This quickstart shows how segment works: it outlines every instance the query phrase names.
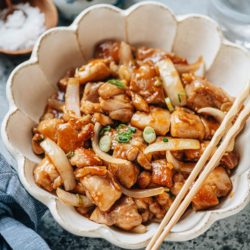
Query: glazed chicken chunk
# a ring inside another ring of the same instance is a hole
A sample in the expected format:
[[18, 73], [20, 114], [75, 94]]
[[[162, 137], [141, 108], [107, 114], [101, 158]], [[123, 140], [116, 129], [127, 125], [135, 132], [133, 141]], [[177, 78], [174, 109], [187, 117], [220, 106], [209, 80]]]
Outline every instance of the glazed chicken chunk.
[[171, 115], [171, 135], [172, 137], [183, 138], [197, 138], [201, 140], [204, 138], [205, 133], [205, 129], [203, 124], [199, 116], [194, 114], [193, 112], [189, 112], [180, 108], [177, 108]]
[[105, 211], [109, 210], [115, 202], [117, 200], [121, 197], [122, 193], [122, 192], [119, 186], [115, 180], [114, 175], [108, 170], [104, 171], [103, 172], [101, 168], [96, 166], [97, 167], [86, 167], [84, 168], [82, 174], [81, 172], [82, 178], [81, 176], [80, 181], [86, 190], [86, 193], [89, 199], [94, 203], [101, 209], [99, 210]]

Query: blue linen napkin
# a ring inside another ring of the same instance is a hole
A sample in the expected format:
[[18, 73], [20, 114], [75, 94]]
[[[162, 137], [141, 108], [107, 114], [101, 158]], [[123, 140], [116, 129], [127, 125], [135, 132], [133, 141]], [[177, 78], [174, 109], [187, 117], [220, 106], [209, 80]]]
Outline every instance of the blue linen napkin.
[[0, 250], [6, 250], [10, 249], [17, 250], [48, 250], [50, 249], [46, 243], [34, 230], [36, 230], [42, 216], [45, 212], [47, 208], [28, 194], [20, 182], [16, 172], [6, 161], [0, 152]]

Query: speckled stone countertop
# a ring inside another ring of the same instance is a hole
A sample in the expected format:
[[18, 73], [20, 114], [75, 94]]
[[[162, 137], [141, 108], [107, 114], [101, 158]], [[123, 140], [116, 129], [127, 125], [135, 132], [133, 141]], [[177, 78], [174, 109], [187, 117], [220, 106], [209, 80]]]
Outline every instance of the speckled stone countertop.
[[[246, 250], [250, 249], [250, 203], [245, 209], [236, 215], [230, 217], [217, 222], [205, 233], [196, 239], [185, 242], [164, 242], [159, 249], [162, 250], [188, 250], [195, 249], [200, 250], [204, 249], [215, 250]], [[44, 238], [52, 250], [78, 250], [82, 249], [93, 250], [117, 250], [122, 248], [117, 247], [102, 239], [87, 238], [75, 236], [65, 230], [57, 224], [49, 212], [47, 212], [43, 218], [41, 223], [38, 229], [38, 233]], [[20, 63], [28, 59], [26, 58], [13, 59], [0, 55], [0, 116], [0, 121], [2, 122], [4, 116], [8, 110], [8, 105], [5, 92], [5, 84], [12, 70]], [[209, 0], [161, 0], [178, 14], [196, 13], [207, 14], [207, 4]], [[11, 165], [16, 166], [16, 162], [11, 156], [5, 148], [1, 139], [0, 140], [0, 151], [6, 158]], [[124, 0], [123, 8], [126, 8], [139, 1], [137, 0]], [[59, 25], [69, 25], [68, 21], [60, 20]]]

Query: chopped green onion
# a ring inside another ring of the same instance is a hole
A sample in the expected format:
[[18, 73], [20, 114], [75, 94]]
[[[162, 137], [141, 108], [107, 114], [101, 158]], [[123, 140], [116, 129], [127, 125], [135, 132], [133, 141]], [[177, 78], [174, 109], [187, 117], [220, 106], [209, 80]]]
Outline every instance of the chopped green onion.
[[79, 207], [83, 207], [83, 200], [80, 194], [75, 194], [78, 196], [79, 200]]
[[[131, 135], [131, 134], [136, 132], [136, 128], [134, 128], [128, 127], [128, 126], [124, 124], [120, 124], [117, 129], [117, 134], [120, 135]], [[128, 132], [124, 132], [121, 134], [119, 133], [122, 126], [123, 127], [124, 126], [128, 128]]]
[[40, 143], [40, 142], [44, 141], [45, 138], [43, 137], [41, 138], [37, 140], [36, 139], [36, 143]]
[[144, 140], [148, 143], [150, 143], [154, 141], [155, 141], [156, 137], [156, 136], [155, 132], [153, 128], [148, 126], [148, 127], [145, 128], [143, 132], [143, 136]]
[[221, 143], [220, 141], [217, 145], [218, 148], [221, 144]]
[[174, 199], [177, 198], [173, 195], [172, 194], [171, 192], [170, 194], [170, 198]]
[[99, 143], [100, 149], [104, 152], [108, 152], [110, 150], [111, 146], [111, 138], [107, 135], [105, 136], [104, 136], [100, 139]]
[[100, 135], [104, 135], [105, 130], [106, 131], [110, 131], [111, 129], [111, 127], [109, 126], [107, 126], [103, 128], [102, 129], [100, 133]]
[[72, 152], [67, 154], [67, 156], [66, 154], [67, 158], [73, 157], [74, 156], [74, 152], [76, 151], [72, 151]]
[[181, 103], [181, 96], [186, 96], [186, 91], [182, 90], [180, 92], [179, 90], [178, 97], [179, 103]]
[[108, 80], [108, 84], [109, 83], [122, 88], [124, 89], [125, 88], [125, 84], [123, 83], [118, 79], [110, 79], [112, 80]]
[[121, 134], [123, 135], [117, 135], [115, 138], [115, 140], [121, 143], [126, 143], [128, 142], [133, 138], [127, 135]]
[[156, 80], [157, 80], [156, 83], [157, 86], [162, 86], [163, 83], [162, 83], [161, 79], [157, 76], [153, 78]]
[[174, 109], [172, 105], [171, 101], [169, 97], [168, 97], [164, 99], [166, 100], [165, 101], [168, 108], [170, 112], [170, 113], [174, 112]]
[[163, 142], [166, 142], [164, 143], [168, 142], [168, 139], [167, 138], [163, 138]]
[[164, 208], [167, 212], [169, 209], [169, 208], [164, 206]]

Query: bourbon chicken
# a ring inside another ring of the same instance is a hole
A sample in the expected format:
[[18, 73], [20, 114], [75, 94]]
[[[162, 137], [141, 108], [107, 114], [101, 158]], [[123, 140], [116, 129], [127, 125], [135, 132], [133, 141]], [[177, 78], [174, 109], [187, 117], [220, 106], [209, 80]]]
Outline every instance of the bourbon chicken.
[[[34, 170], [34, 180], [37, 185], [49, 192], [56, 192], [61, 201], [73, 206], [78, 213], [97, 223], [135, 232], [145, 233], [147, 229], [145, 223], [153, 219], [162, 220], [178, 195], [195, 166], [209, 144], [235, 99], [219, 87], [215, 86], [202, 76], [197, 76], [195, 72], [203, 62], [202, 56], [194, 64], [189, 64], [187, 60], [173, 53], [156, 48], [139, 47], [137, 50], [125, 42], [110, 40], [96, 45], [95, 58], [77, 69], [69, 69], [58, 83], [58, 91], [49, 98], [43, 114], [38, 125], [33, 128], [32, 146], [34, 153], [43, 158]], [[240, 155], [234, 152], [234, 142], [192, 200], [192, 209], [196, 211], [216, 206], [220, 201], [220, 197], [226, 196], [233, 189], [229, 174], [238, 164]], [[207, 161], [209, 161], [219, 146], [218, 144]], [[226, 111], [225, 106], [229, 107]]]

